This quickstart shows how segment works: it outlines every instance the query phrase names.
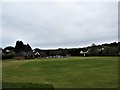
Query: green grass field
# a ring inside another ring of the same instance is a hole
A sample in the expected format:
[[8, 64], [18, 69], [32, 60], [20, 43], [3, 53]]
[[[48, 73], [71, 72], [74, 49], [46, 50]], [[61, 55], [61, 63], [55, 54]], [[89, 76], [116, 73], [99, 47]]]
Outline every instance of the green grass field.
[[10, 87], [8, 88], [16, 87], [18, 88], [22, 87], [26, 87], [26, 86], [30, 88], [35, 87], [40, 87], [40, 85], [42, 85], [41, 87], [49, 87], [53, 86], [55, 88], [114, 88], [118, 87], [118, 57], [70, 57], [66, 58], [47, 58], [41, 59], [23, 60], [5, 60], [2, 62], [2, 66], [3, 74], [2, 72], [3, 84], [3, 88]]

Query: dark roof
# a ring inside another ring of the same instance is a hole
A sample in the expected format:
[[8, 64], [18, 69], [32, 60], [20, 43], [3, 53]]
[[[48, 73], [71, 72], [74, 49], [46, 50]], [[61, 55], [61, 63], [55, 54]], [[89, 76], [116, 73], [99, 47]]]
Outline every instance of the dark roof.
[[26, 52], [26, 55], [34, 55], [33, 51], [28, 51], [30, 52]]
[[25, 56], [30, 55], [34, 55], [33, 51], [25, 52], [24, 51], [17, 53], [16, 56]]
[[17, 56], [26, 56], [26, 52], [20, 52], [15, 55]]

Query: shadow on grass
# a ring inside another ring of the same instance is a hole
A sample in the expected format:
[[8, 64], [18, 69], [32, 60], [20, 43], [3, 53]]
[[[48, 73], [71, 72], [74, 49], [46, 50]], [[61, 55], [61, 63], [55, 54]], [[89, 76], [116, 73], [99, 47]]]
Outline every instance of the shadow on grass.
[[119, 90], [119, 88], [54, 88], [53, 85], [46, 84], [32, 83], [20, 83], [6, 82], [2, 82], [2, 90]]
[[2, 82], [2, 90], [54, 90], [54, 89], [53, 85], [46, 84], [32, 83], [20, 83], [6, 82]]

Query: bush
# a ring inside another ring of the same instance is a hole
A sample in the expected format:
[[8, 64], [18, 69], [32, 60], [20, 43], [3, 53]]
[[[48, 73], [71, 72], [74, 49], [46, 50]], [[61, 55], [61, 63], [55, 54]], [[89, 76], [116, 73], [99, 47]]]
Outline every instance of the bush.
[[15, 54], [15, 52], [12, 52], [7, 54], [3, 53], [2, 54], [2, 60], [6, 59], [10, 59], [14, 58]]

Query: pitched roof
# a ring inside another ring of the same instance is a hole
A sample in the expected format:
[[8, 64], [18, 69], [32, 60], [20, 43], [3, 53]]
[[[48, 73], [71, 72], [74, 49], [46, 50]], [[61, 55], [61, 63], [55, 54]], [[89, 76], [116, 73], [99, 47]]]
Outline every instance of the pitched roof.
[[25, 52], [24, 51], [17, 53], [16, 56], [23, 56], [30, 55], [34, 55], [33, 51]]
[[26, 56], [26, 52], [23, 51], [18, 53], [17, 52], [16, 56]]

